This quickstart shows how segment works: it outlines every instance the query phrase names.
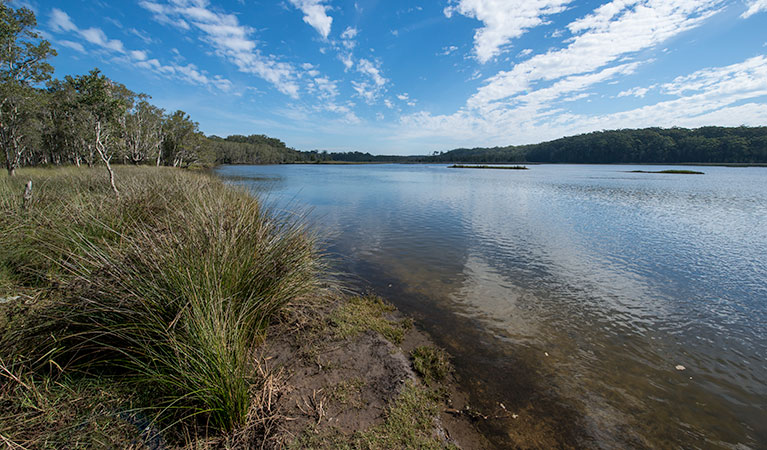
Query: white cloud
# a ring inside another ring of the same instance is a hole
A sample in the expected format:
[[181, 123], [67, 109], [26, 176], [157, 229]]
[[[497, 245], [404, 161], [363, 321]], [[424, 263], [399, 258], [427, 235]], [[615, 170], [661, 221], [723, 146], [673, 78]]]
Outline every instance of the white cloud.
[[545, 23], [546, 17], [564, 11], [571, 0], [453, 0], [452, 4], [444, 9], [444, 13], [449, 19], [455, 13], [479, 20], [485, 25], [476, 31], [474, 38], [475, 45], [474, 50], [477, 58], [481, 63], [485, 63], [502, 52], [512, 39], [519, 37], [528, 30]]
[[90, 29], [80, 30], [79, 33], [85, 40], [95, 45], [121, 53], [125, 53], [125, 49], [123, 43], [118, 40], [110, 40], [100, 28], [88, 28]]
[[168, 6], [153, 2], [144, 0], [140, 0], [139, 5], [145, 9], [153, 13], [153, 19], [159, 23], [173, 26], [186, 31], [191, 28], [187, 22], [180, 18], [171, 19], [172, 10], [170, 6]]
[[135, 50], [130, 52], [131, 57], [136, 60], [138, 61], [142, 61], [147, 59], [147, 53], [144, 51], [139, 50]]
[[347, 27], [345, 31], [341, 34], [341, 38], [344, 39], [353, 39], [357, 36], [358, 32], [359, 31], [355, 28], [351, 27]]
[[290, 0], [290, 3], [295, 7], [304, 13], [304, 21], [315, 29], [323, 38], [327, 38], [331, 31], [332, 17], [327, 15], [327, 10], [330, 8], [324, 4], [324, 0]]
[[58, 8], [54, 8], [51, 13], [51, 17], [49, 21], [49, 26], [53, 32], [68, 32], [77, 30], [77, 28], [71, 20], [68, 14]]
[[191, 84], [195, 84], [210, 87], [214, 87], [222, 91], [227, 92], [231, 90], [232, 84], [230, 81], [218, 76], [211, 77], [201, 71], [193, 64], [182, 65], [174, 64], [162, 64], [155, 58], [147, 60], [143, 60], [135, 62], [135, 66], [148, 70], [158, 74], [183, 80]]
[[314, 78], [311, 82], [309, 90], [313, 93], [317, 93], [319, 98], [324, 99], [333, 99], [337, 97], [339, 93], [338, 87], [336, 81], [332, 81], [326, 76]]
[[358, 61], [357, 66], [357, 70], [362, 73], [367, 75], [371, 78], [374, 83], [376, 87], [381, 87], [385, 85], [387, 81], [380, 73], [379, 69], [374, 63], [369, 60], [363, 58]]
[[351, 81], [352, 87], [358, 97], [362, 98], [367, 104], [373, 104], [379, 97], [382, 89], [366, 81]]
[[351, 124], [359, 124], [361, 121], [356, 115], [348, 106], [342, 105], [338, 105], [332, 102], [328, 102], [330, 103], [325, 104], [321, 109], [332, 112], [342, 115], [344, 122]]
[[[449, 137], [456, 141], [474, 145], [480, 139], [488, 145], [522, 144], [603, 129], [636, 128], [655, 126], [670, 126], [698, 127], [708, 125], [735, 126], [742, 124], [751, 125], [763, 125], [767, 112], [767, 104], [759, 100], [767, 96], [767, 55], [762, 55], [731, 65], [700, 70], [660, 86], [663, 93], [676, 97], [630, 110], [596, 115], [574, 114], [550, 104], [555, 95], [587, 87], [595, 80], [585, 79], [596, 75], [577, 75], [567, 79], [571, 86], [552, 87], [547, 93], [544, 89], [531, 92], [524, 101], [520, 101], [513, 107], [482, 112], [462, 109], [451, 115], [432, 115], [426, 112], [420, 112], [402, 117], [400, 134], [404, 139]], [[631, 71], [636, 67], [626, 66], [616, 72], [615, 68], [606, 69], [597, 77], [605, 80], [612, 76]], [[571, 97], [565, 97], [561, 101], [569, 101]], [[587, 93], [575, 95], [584, 98]]]
[[61, 40], [57, 41], [58, 46], [59, 45], [73, 49], [81, 53], [85, 53], [85, 49], [82, 44], [68, 40]]
[[344, 66], [347, 71], [351, 69], [354, 65], [354, 61], [351, 54], [339, 54], [338, 56], [339, 60], [343, 63]]
[[579, 34], [573, 38], [567, 47], [536, 55], [516, 65], [509, 71], [502, 71], [494, 76], [469, 99], [468, 105], [473, 108], [491, 108], [493, 103], [533, 88], [535, 82], [553, 80], [575, 74], [591, 72], [641, 50], [651, 48], [674, 36], [697, 26], [717, 11], [723, 0], [615, 0], [598, 8], [591, 14], [572, 23], [568, 28]]
[[162, 23], [173, 22], [182, 22], [201, 31], [202, 35], [201, 39], [212, 47], [216, 54], [235, 65], [242, 72], [255, 75], [274, 85], [279, 91], [297, 99], [299, 89], [296, 79], [296, 69], [290, 64], [277, 61], [274, 57], [262, 55], [256, 47], [256, 42], [250, 38], [253, 30], [240, 24], [237, 16], [208, 10], [209, 0], [171, 0], [167, 5], [143, 0], [139, 4], [152, 13], [154, 19]]
[[[91, 28], [83, 30], [79, 29], [73, 22], [67, 13], [55, 7], [51, 12], [49, 23], [51, 30], [56, 33], [73, 33], [93, 44], [109, 50], [121, 53], [125, 53], [124, 44], [118, 40], [109, 40], [101, 28]], [[70, 41], [64, 41], [63, 45], [73, 48], [79, 51], [85, 50], [80, 44]]]
[[452, 46], [443, 47], [441, 52], [437, 54], [443, 56], [447, 56], [458, 50], [458, 46], [450, 45]]
[[741, 18], [748, 18], [753, 15], [767, 10], [767, 0], [748, 0], [747, 3], [748, 8], [741, 16]]
[[651, 86], [646, 88], [640, 87], [636, 87], [620, 92], [616, 97], [623, 97], [632, 96], [640, 98], [644, 98], [648, 91], [655, 86]]
[[[186, 65], [169, 64], [165, 65], [156, 59], [148, 59], [147, 51], [139, 50], [127, 50], [121, 41], [111, 39], [99, 28], [80, 29], [73, 22], [68, 14], [63, 11], [54, 8], [51, 14], [50, 26], [53, 31], [59, 33], [67, 32], [71, 35], [75, 35], [87, 42], [119, 55], [120, 60], [131, 62], [134, 66], [151, 71], [158, 75], [182, 80], [190, 83], [219, 89], [223, 91], [229, 91], [232, 86], [231, 82], [219, 76], [210, 77], [192, 64]], [[58, 43], [81, 52], [86, 52], [84, 47], [81, 43], [61, 39]]]
[[388, 80], [382, 76], [378, 66], [369, 60], [363, 58], [358, 61], [357, 66], [357, 71], [369, 78], [369, 81], [352, 81], [352, 87], [359, 97], [361, 97], [366, 103], [371, 104], [375, 102], [383, 91]]
[[529, 48], [525, 48], [518, 53], [518, 57], [523, 58], [529, 56], [531, 53], [532, 55], [533, 50]]
[[140, 39], [146, 44], [148, 45], [154, 43], [153, 39], [150, 38], [146, 32], [139, 30], [135, 28], [129, 28], [128, 32], [136, 36]]
[[349, 27], [341, 34], [341, 44], [349, 51], [353, 50], [356, 45], [356, 41], [354, 39], [358, 33], [358, 29]]

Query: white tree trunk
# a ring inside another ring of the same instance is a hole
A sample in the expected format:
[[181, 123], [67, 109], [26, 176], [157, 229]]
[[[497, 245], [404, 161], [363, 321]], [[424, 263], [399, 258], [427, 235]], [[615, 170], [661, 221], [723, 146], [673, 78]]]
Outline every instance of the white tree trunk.
[[109, 175], [111, 187], [115, 194], [118, 199], [120, 198], [120, 194], [115, 184], [114, 172], [111, 166], [110, 162], [111, 156], [108, 158], [106, 155], [106, 151], [105, 147], [104, 142], [107, 138], [106, 133], [102, 134], [102, 129], [101, 122], [97, 120], [96, 125], [96, 144], [95, 146], [98, 153], [102, 160], [105, 164]]

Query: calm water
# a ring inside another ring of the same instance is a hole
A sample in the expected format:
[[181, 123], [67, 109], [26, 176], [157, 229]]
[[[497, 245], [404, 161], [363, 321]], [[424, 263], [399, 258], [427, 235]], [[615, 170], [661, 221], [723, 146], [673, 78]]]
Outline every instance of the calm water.
[[[605, 446], [767, 447], [767, 168], [705, 168], [706, 175], [635, 174], [628, 169], [660, 170], [665, 167], [540, 165], [527, 171], [450, 169], [444, 165], [381, 165], [347, 166], [288, 165], [284, 166], [230, 166], [219, 168], [217, 174], [261, 193], [278, 209], [303, 209], [328, 236], [328, 246], [342, 269], [355, 274], [358, 283], [383, 295], [417, 320], [455, 355], [459, 375], [470, 386], [473, 399], [488, 412], [501, 403], [522, 413], [549, 417], [550, 422], [575, 420], [585, 433], [580, 444]], [[514, 421], [493, 424], [496, 442], [514, 442]]]

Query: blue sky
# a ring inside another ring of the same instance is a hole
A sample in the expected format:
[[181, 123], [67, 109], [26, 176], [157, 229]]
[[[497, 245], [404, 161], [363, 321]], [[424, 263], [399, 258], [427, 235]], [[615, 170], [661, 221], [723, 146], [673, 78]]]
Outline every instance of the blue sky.
[[363, 0], [343, 2], [336, 0], [286, 0], [275, 2], [247, 0], [15, 0], [36, 12], [40, 29], [59, 52], [54, 62], [57, 77], [86, 72], [95, 67], [132, 90], [149, 94], [155, 104], [169, 111], [180, 109], [188, 112], [206, 134], [269, 134], [298, 149], [357, 150], [381, 154], [422, 154], [451, 148], [532, 143], [594, 130], [654, 126], [767, 125], [767, 0], [622, 0], [606, 1], [550, 0]]

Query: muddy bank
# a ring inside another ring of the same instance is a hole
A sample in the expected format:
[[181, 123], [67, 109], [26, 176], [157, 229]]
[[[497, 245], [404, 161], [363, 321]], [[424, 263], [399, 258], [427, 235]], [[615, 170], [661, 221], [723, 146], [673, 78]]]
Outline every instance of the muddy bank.
[[[477, 428], [477, 421], [454, 375], [450, 373], [441, 380], [428, 379], [415, 371], [411, 352], [415, 349], [434, 345], [427, 335], [413, 326], [412, 321], [390, 306], [373, 297], [356, 297], [349, 305], [348, 300], [336, 301], [327, 306], [292, 309], [272, 330], [262, 351], [263, 358], [282, 383], [281, 394], [275, 405], [280, 420], [270, 441], [280, 447], [307, 448], [348, 446], [352, 448], [380, 448], [384, 447], [485, 449], [493, 446]], [[419, 400], [423, 405], [407, 405], [407, 399]], [[405, 421], [400, 420], [403, 413], [411, 416]]]

